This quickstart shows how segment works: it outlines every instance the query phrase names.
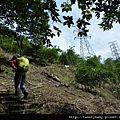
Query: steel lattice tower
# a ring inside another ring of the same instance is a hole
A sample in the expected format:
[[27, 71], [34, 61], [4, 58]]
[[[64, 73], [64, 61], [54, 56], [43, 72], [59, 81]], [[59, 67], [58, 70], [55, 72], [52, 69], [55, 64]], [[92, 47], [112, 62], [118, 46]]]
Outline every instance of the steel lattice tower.
[[88, 40], [86, 39], [91, 38], [90, 36], [88, 37], [75, 37], [75, 39], [78, 38], [76, 39], [80, 39], [80, 55], [82, 58], [93, 57], [95, 54]]
[[113, 57], [114, 58], [117, 60], [119, 57], [120, 59], [120, 51], [119, 47], [117, 43], [114, 43], [117, 41], [112, 41], [114, 42], [109, 42], [109, 44], [112, 44], [110, 46]]

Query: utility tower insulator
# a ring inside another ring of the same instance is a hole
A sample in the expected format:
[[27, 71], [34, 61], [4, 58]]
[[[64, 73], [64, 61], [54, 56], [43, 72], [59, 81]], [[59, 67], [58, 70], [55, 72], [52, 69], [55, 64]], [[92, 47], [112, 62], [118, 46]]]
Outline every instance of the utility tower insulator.
[[115, 58], [117, 60], [119, 57], [120, 59], [120, 51], [119, 47], [117, 43], [114, 43], [117, 41], [111, 41], [113, 42], [109, 42], [112, 54], [113, 58]]

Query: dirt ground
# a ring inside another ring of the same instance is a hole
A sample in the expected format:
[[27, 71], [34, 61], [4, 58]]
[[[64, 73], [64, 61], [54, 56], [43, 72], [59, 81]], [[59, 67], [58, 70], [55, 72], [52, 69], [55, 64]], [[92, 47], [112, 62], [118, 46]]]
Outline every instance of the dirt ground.
[[[26, 86], [29, 92], [29, 95], [27, 100], [23, 100], [19, 103], [15, 101], [14, 97], [14, 73], [8, 64], [6, 59], [10, 58], [11, 56], [4, 55], [4, 58], [1, 54], [0, 59], [0, 114], [31, 114], [29, 113], [36, 114], [119, 114], [120, 112], [120, 100], [116, 98], [113, 94], [107, 87], [97, 88], [92, 92], [86, 92], [81, 89], [81, 85], [77, 84], [74, 83], [74, 75], [72, 71], [72, 68], [65, 68], [64, 66], [58, 65], [51, 65], [42, 67], [37, 65], [34, 64], [36, 63], [31, 63], [30, 66], [30, 71], [27, 73]], [[21, 97], [23, 97], [22, 93], [21, 92]]]

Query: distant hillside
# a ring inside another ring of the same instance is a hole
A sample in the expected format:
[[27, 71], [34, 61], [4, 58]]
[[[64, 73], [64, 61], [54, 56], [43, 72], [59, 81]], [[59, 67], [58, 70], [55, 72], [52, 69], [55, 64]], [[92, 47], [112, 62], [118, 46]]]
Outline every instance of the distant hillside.
[[14, 93], [14, 73], [11, 68], [8, 64], [7, 61], [12, 57], [10, 54], [4, 53], [5, 52], [0, 52], [0, 114], [32, 114], [30, 113], [35, 114], [119, 114], [120, 112], [120, 100], [116, 99], [111, 91], [111, 90], [113, 86], [111, 86], [105, 85], [105, 86], [101, 88], [97, 88], [90, 92], [86, 92], [81, 89], [81, 85], [74, 82], [74, 79], [73, 68], [70, 67], [66, 68], [65, 66], [50, 64], [52, 65], [42, 67], [37, 65], [34, 64], [36, 63], [31, 63], [31, 68], [29, 72], [27, 74], [27, 78], [26, 85], [29, 91], [29, 95], [28, 100], [23, 100], [19, 103], [17, 103], [13, 97], [12, 97]]

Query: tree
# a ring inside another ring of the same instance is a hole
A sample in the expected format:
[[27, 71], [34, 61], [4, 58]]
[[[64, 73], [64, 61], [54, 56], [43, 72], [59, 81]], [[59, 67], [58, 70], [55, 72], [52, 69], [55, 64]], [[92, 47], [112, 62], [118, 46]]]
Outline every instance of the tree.
[[39, 55], [38, 53], [39, 57], [39, 61], [38, 59], [39, 64], [45, 64], [49, 63], [54, 64], [58, 63], [59, 59], [58, 51], [59, 53], [60, 49], [55, 46], [51, 48], [47, 48], [43, 46], [40, 50]]
[[[81, 11], [80, 19], [79, 17], [77, 21], [73, 20], [73, 16], [70, 16], [66, 14], [63, 17], [64, 20], [62, 22], [59, 18], [59, 11], [57, 7], [56, 2], [55, 0], [0, 0], [0, 23], [2, 23], [2, 25], [6, 26], [13, 31], [14, 31], [13, 34], [15, 37], [20, 50], [21, 52], [22, 48], [23, 38], [26, 37], [30, 39], [35, 43], [39, 43], [41, 41], [49, 46], [51, 45], [51, 43], [49, 37], [52, 37], [56, 35], [54, 34], [50, 28], [49, 22], [51, 18], [54, 22], [64, 23], [62, 25], [66, 25], [70, 28], [72, 24], [77, 24], [78, 30], [79, 28], [78, 36], [87, 36], [88, 29], [87, 26], [90, 25], [90, 18], [91, 20], [94, 14], [97, 19], [102, 18], [102, 22], [99, 24], [103, 29], [104, 30], [108, 30], [112, 28], [113, 27], [113, 23], [117, 23], [120, 24], [120, 1], [118, 0], [67, 0], [61, 4], [62, 12], [68, 12], [72, 10], [72, 4], [73, 6], [76, 2], [78, 6], [78, 7]], [[57, 31], [57, 35], [60, 36], [61, 30], [55, 26], [52, 27]], [[102, 14], [104, 16], [101, 16], [101, 12]], [[15, 26], [16, 23], [16, 28]]]
[[[73, 6], [76, 2], [78, 6], [78, 7], [81, 11], [80, 19], [79, 17], [77, 21], [76, 20], [77, 26], [78, 27], [80, 31], [78, 32], [78, 36], [87, 36], [87, 32], [88, 32], [87, 26], [91, 24], [89, 22], [90, 20], [93, 16], [94, 14], [97, 19], [101, 18], [102, 20], [102, 22], [98, 25], [104, 30], [108, 30], [112, 28], [113, 27], [113, 23], [117, 23], [120, 24], [120, 1], [118, 0], [65, 0], [68, 2], [65, 2], [61, 5], [62, 9], [63, 12], [67, 12], [72, 10], [72, 4]], [[74, 25], [73, 16], [63, 16], [64, 20], [65, 20], [63, 24], [68, 26], [69, 28], [73, 23]], [[101, 14], [102, 12], [102, 16]]]
[[59, 59], [60, 63], [64, 65], [68, 65], [68, 61], [67, 54], [66, 52], [62, 52], [62, 54], [61, 54]]
[[100, 59], [101, 61], [101, 56], [99, 56], [97, 57], [96, 55], [92, 57], [87, 59], [86, 62], [87, 65], [89, 66], [98, 67], [102, 65]]
[[80, 57], [77, 53], [76, 55], [75, 52], [73, 48], [74, 47], [69, 47], [71, 48], [67, 49], [67, 55], [68, 63], [69, 65], [73, 65], [74, 66], [79, 64], [80, 62]]
[[67, 52], [62, 52], [62, 54], [60, 56], [59, 60], [61, 64], [66, 65], [70, 65], [74, 66], [79, 65], [82, 60], [81, 59], [79, 56], [80, 55], [75, 54], [75, 52], [73, 48], [74, 47], [70, 47], [68, 50], [67, 48]]
[[[13, 31], [13, 35], [14, 35], [20, 50], [20, 54], [22, 54], [22, 48], [23, 38], [25, 37], [33, 40], [34, 43], [40, 43], [38, 42], [42, 41], [44, 45], [46, 42], [49, 47], [51, 44], [49, 39], [48, 38], [48, 37], [52, 37], [55, 35], [50, 28], [50, 26], [48, 23], [51, 15], [52, 20], [57, 22], [58, 20], [60, 23], [59, 17], [58, 19], [59, 14], [57, 13], [58, 9], [56, 7], [56, 2], [53, 0], [32, 0], [1, 0], [0, 3], [0, 12], [1, 10], [0, 17], [0, 23], [4, 26], [6, 26]], [[57, 27], [54, 27], [55, 31], [56, 29], [58, 33], [61, 32]], [[50, 16], [49, 14], [50, 12]]]
[[[78, 67], [75, 73], [76, 82], [77, 82], [85, 86], [85, 90], [89, 89], [90, 90], [95, 87], [102, 87], [100, 86], [106, 83], [111, 84], [117, 84], [118, 82], [118, 76], [115, 72], [115, 71], [112, 70], [104, 64], [103, 65], [100, 61], [100, 56], [98, 57], [94, 56], [93, 58], [88, 58], [90, 59], [85, 60], [84, 64], [83, 62], [84, 65]], [[111, 59], [107, 60], [108, 61]]]
[[104, 62], [104, 66], [108, 69], [113, 70], [111, 71], [115, 71], [116, 67], [115, 68], [114, 60], [111, 58], [107, 58]]

